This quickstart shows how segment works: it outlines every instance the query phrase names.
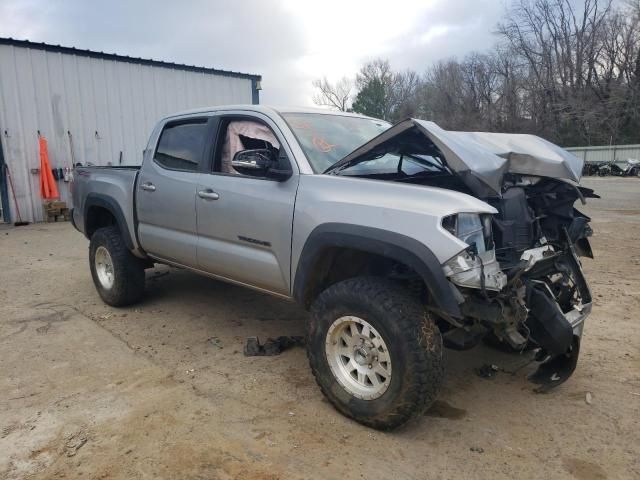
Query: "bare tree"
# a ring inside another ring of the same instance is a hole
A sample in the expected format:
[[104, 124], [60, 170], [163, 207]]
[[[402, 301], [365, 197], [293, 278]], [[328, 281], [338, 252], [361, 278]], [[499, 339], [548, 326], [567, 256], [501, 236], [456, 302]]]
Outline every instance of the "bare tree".
[[416, 97], [422, 81], [418, 73], [411, 70], [404, 70], [406, 71], [395, 73], [393, 76], [392, 88], [390, 89], [391, 119], [396, 121], [411, 117], [415, 117], [418, 111], [418, 106], [416, 101]]
[[571, 0], [517, 0], [498, 27], [498, 32], [528, 67], [530, 78], [528, 95], [533, 99], [530, 112], [537, 127], [546, 136], [558, 141], [573, 143], [589, 142], [590, 123], [597, 117], [595, 110], [587, 107], [594, 106], [592, 86], [598, 74], [602, 35], [611, 16], [611, 0], [583, 0], [582, 5], [576, 6]]
[[387, 60], [378, 59], [364, 65], [356, 77], [355, 86], [357, 91], [352, 106], [355, 111], [390, 120], [413, 116], [434, 120], [445, 128], [457, 130], [478, 130], [534, 133], [566, 146], [616, 143], [640, 143], [640, 0], [626, 0], [614, 3], [610, 0], [513, 0], [497, 30], [499, 43], [488, 52], [472, 52], [461, 60], [453, 59], [440, 61], [428, 67], [422, 76], [412, 71], [395, 72]]
[[323, 106], [327, 106], [344, 112], [348, 110], [351, 103], [353, 88], [353, 81], [345, 77], [333, 84], [328, 81], [326, 77], [314, 80], [312, 84], [317, 90], [313, 97], [313, 101], [316, 105]]

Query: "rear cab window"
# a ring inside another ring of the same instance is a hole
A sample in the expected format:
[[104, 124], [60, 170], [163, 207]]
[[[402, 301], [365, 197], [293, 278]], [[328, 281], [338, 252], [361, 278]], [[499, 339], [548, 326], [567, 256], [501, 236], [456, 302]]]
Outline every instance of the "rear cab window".
[[203, 153], [208, 137], [208, 125], [206, 119], [195, 119], [193, 120], [169, 123], [163, 128], [154, 156], [154, 161], [164, 168], [173, 170], [190, 171], [197, 172], [203, 157]]

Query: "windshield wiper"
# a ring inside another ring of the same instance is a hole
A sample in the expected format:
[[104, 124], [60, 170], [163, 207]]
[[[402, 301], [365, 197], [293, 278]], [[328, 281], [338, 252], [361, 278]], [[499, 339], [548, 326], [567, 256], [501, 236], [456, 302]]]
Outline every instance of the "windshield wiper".
[[[428, 166], [433, 167], [442, 172], [450, 173], [445, 165], [441, 161], [435, 162], [426, 159], [415, 155], [409, 154], [403, 154], [405, 155], [423, 166]], [[437, 157], [430, 156], [430, 158], [436, 159]]]

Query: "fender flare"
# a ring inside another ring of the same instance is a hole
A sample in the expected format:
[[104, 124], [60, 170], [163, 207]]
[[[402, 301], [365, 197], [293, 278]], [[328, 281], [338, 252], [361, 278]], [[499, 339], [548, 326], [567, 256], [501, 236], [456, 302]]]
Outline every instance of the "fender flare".
[[311, 275], [318, 257], [326, 248], [335, 247], [350, 248], [383, 256], [403, 263], [415, 269], [427, 286], [439, 309], [455, 318], [463, 318], [461, 311], [450, 284], [443, 271], [440, 263], [432, 251], [426, 246], [413, 238], [391, 231], [370, 227], [339, 223], [328, 223], [320, 225], [313, 230], [307, 239], [297, 265], [293, 289], [293, 297], [299, 302], [304, 304], [306, 287], [309, 283]]
[[85, 235], [89, 240], [88, 229], [87, 227], [89, 219], [88, 213], [91, 207], [100, 207], [105, 209], [113, 215], [122, 234], [123, 240], [127, 248], [131, 251], [135, 249], [124, 215], [120, 206], [112, 197], [98, 193], [89, 193], [86, 198], [84, 205], [83, 217], [84, 221], [84, 229]]

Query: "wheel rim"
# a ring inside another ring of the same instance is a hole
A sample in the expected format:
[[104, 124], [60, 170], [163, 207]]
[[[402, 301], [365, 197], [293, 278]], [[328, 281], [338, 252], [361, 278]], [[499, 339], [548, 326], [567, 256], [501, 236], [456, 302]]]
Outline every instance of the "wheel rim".
[[112, 259], [108, 251], [105, 247], [101, 246], [97, 248], [95, 255], [95, 269], [101, 286], [106, 289], [112, 289], [114, 282], [114, 272]]
[[381, 397], [390, 385], [392, 371], [390, 358], [387, 346], [383, 338], [373, 326], [363, 319], [353, 316], [343, 316], [334, 321], [327, 332], [325, 350], [327, 361], [335, 378], [349, 394], [364, 400], [372, 400]]

